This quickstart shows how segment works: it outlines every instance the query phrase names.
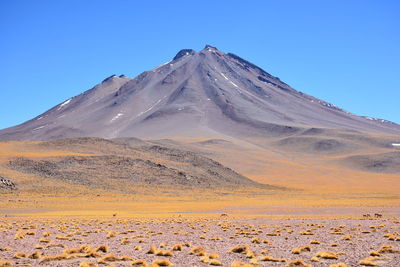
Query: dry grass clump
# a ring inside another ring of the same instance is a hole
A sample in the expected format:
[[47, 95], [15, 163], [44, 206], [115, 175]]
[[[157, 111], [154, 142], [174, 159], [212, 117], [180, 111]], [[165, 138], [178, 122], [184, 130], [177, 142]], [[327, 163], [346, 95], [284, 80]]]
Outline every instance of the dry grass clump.
[[351, 239], [353, 236], [349, 234], [348, 235], [344, 235], [341, 239], [342, 240], [346, 240], [346, 241]]
[[35, 252], [33, 253], [28, 256], [28, 258], [33, 259], [39, 259], [42, 255], [42, 253], [40, 252]]
[[26, 235], [27, 234], [21, 231], [18, 231], [15, 235], [14, 240], [18, 240], [23, 239]]
[[306, 263], [307, 262], [303, 262], [305, 261], [301, 259], [298, 259], [291, 261], [285, 266], [288, 267], [297, 267], [295, 266], [302, 267], [311, 267], [311, 265]]
[[200, 258], [201, 263], [202, 262], [205, 263], [209, 263], [210, 261], [209, 255], [208, 257], [207, 255]]
[[257, 259], [258, 258], [252, 258], [251, 260], [250, 258], [250, 263], [254, 265], [260, 265], [260, 264]]
[[320, 244], [321, 242], [317, 240], [312, 240], [311, 239], [310, 244]]
[[129, 239], [125, 237], [126, 238], [123, 238], [120, 242], [121, 245], [125, 245], [130, 244], [130, 240]]
[[216, 253], [212, 253], [207, 256], [211, 259], [218, 259], [220, 256]]
[[109, 230], [106, 236], [107, 239], [112, 238], [116, 236], [116, 232], [112, 230], [110, 232]]
[[267, 255], [260, 259], [262, 261], [280, 262], [286, 262], [286, 259], [274, 258], [270, 256]]
[[314, 233], [308, 230], [306, 231], [300, 232], [300, 235], [314, 235]]
[[231, 266], [232, 267], [254, 267], [254, 265], [239, 261], [236, 261], [232, 263]]
[[91, 246], [87, 245], [84, 245], [79, 248], [73, 248], [65, 249], [64, 252], [66, 254], [73, 254], [82, 253], [91, 254], [95, 253], [95, 252]]
[[377, 251], [371, 251], [370, 254], [370, 256], [381, 256], [381, 254]]
[[359, 263], [360, 265], [369, 266], [377, 266], [378, 264], [374, 262], [378, 260], [383, 260], [383, 258], [379, 257], [367, 257], [367, 258], [360, 260]]
[[272, 242], [266, 239], [262, 241], [262, 243], [270, 245], [272, 245]]
[[153, 265], [158, 266], [173, 266], [173, 264], [170, 260], [166, 259], [157, 259], [153, 261]]
[[94, 251], [99, 252], [99, 251], [105, 253], [106, 253], [110, 250], [109, 249], [107, 245], [101, 245]]
[[183, 249], [183, 248], [182, 244], [175, 244], [172, 249], [174, 251], [182, 251]]
[[80, 263], [79, 267], [95, 267], [99, 266], [97, 264], [93, 262], [84, 261]]
[[199, 246], [192, 248], [189, 254], [193, 255], [193, 254], [197, 256], [205, 256], [206, 254], [206, 252], [205, 248], [201, 247], [202, 246]]
[[70, 238], [66, 236], [59, 235], [58, 234], [55, 238], [59, 240], [70, 240]]
[[242, 253], [244, 254], [248, 252], [249, 250], [249, 248], [247, 246], [239, 245], [235, 247], [230, 250], [230, 252], [235, 253]]
[[48, 237], [52, 234], [49, 232], [44, 232], [43, 235], [43, 237]]
[[383, 246], [376, 252], [384, 254], [389, 253], [400, 253], [400, 250], [395, 249], [392, 245], [385, 245]]
[[329, 265], [329, 267], [350, 267], [348, 265], [342, 262], [338, 263]]
[[251, 259], [256, 257], [255, 253], [249, 250], [246, 252], [246, 258], [251, 258]]
[[134, 249], [135, 251], [139, 251], [143, 249], [142, 248], [141, 246], [134, 246], [133, 250]]
[[311, 246], [307, 246], [309, 245], [301, 247], [300, 248], [296, 248], [292, 249], [291, 253], [292, 252], [294, 254], [299, 254], [303, 252], [311, 252], [312, 248], [311, 250]]
[[311, 258], [312, 263], [313, 262], [319, 262], [320, 260], [318, 257], [314, 256]]
[[0, 267], [4, 267], [13, 266], [13, 263], [11, 261], [5, 260], [0, 260]]
[[13, 257], [13, 258], [18, 259], [25, 258], [28, 256], [24, 253], [20, 252], [16, 252]]
[[154, 254], [158, 256], [172, 257], [175, 255], [171, 252], [166, 250], [159, 250]]
[[40, 263], [42, 263], [54, 261], [58, 261], [67, 259], [71, 258], [71, 255], [63, 254], [59, 254], [61, 255], [49, 256], [45, 256], [41, 259]]
[[338, 259], [338, 257], [336, 253], [335, 252], [325, 251], [321, 251], [317, 253], [317, 257], [323, 258], [326, 259]]
[[155, 246], [151, 246], [147, 253], [148, 254], [155, 254], [159, 251], [158, 250]]
[[282, 234], [275, 232], [277, 233], [266, 233], [267, 236], [279, 236]]
[[140, 260], [136, 260], [132, 262], [130, 266], [133, 267], [148, 267], [148, 263], [144, 260], [138, 259]]
[[112, 254], [109, 254], [103, 257], [98, 260], [98, 263], [106, 264], [107, 262], [111, 262], [120, 261], [121, 259], [116, 256]]
[[215, 259], [211, 259], [209, 262], [210, 265], [217, 266], [223, 266], [223, 265], [219, 260]]

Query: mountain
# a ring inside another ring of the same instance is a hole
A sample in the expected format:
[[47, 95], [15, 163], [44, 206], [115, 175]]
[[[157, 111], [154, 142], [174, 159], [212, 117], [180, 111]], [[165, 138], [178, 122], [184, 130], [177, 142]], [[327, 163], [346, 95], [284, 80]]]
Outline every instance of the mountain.
[[367, 132], [389, 134], [400, 134], [400, 125], [384, 120], [357, 116], [324, 101], [295, 90], [284, 82], [251, 63], [231, 53], [225, 54], [214, 47], [208, 45], [199, 52], [189, 49], [183, 49], [170, 61], [150, 71], [144, 72], [133, 79], [121, 75], [109, 77], [93, 88], [58, 105], [33, 119], [22, 124], [0, 131], [0, 140], [49, 140], [73, 137], [91, 137], [112, 138], [131, 137], [146, 138], [195, 137], [210, 138], [232, 137], [239, 139], [273, 137], [289, 137], [295, 135], [328, 133], [340, 131], [346, 133]]

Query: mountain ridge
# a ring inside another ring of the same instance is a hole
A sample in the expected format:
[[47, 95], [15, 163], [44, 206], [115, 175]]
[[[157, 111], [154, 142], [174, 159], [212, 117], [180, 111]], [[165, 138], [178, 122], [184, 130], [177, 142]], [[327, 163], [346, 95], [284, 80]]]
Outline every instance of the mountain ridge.
[[24, 123], [0, 131], [0, 140], [48, 140], [73, 137], [87, 137], [116, 138], [120, 137], [157, 138], [175, 136], [199, 136], [216, 137], [225, 135], [240, 138], [250, 135], [259, 136], [283, 136], [301, 133], [313, 128], [348, 130], [389, 134], [400, 134], [400, 125], [384, 120], [354, 115], [334, 105], [296, 90], [276, 77], [250, 62], [232, 53], [226, 54], [207, 44], [204, 49], [198, 52], [191, 49], [181, 49], [172, 60], [149, 71], [145, 71], [134, 78], [114, 75], [108, 77], [94, 87], [53, 107], [44, 113]]

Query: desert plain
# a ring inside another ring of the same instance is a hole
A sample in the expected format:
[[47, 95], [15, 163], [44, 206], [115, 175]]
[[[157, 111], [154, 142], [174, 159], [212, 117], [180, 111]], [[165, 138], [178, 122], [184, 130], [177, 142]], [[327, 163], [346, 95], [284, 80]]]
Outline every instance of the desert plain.
[[[2, 174], [13, 179], [18, 188], [11, 190], [3, 188], [1, 193], [0, 248], [1, 266], [393, 266], [400, 265], [399, 243], [400, 239], [399, 178], [396, 174], [367, 172], [349, 168], [337, 168], [337, 153], [327, 153], [316, 157], [309, 154], [291, 152], [290, 157], [249, 144], [218, 140], [169, 140], [146, 141], [135, 139], [113, 141], [94, 138], [79, 138], [45, 142], [37, 141], [5, 141], [0, 144], [0, 166]], [[137, 168], [140, 175], [168, 178], [168, 173], [178, 168], [190, 182], [182, 186], [182, 181], [174, 179], [161, 183], [144, 180], [139, 182], [121, 178], [103, 179], [118, 170], [119, 176], [123, 177], [126, 166]], [[214, 173], [224, 172], [237, 184], [214, 184], [208, 180], [202, 180], [203, 171], [212, 169]], [[84, 177], [77, 181], [70, 177]], [[191, 186], [191, 181], [196, 181], [197, 186]], [[137, 161], [139, 157], [148, 161]]]

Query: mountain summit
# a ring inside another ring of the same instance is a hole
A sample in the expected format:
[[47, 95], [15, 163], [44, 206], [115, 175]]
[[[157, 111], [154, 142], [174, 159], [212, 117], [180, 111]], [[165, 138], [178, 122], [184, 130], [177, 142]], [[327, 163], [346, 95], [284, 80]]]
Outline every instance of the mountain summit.
[[252, 136], [287, 136], [304, 132], [334, 129], [395, 134], [400, 134], [400, 126], [385, 120], [356, 116], [324, 101], [300, 92], [253, 64], [232, 53], [225, 54], [215, 47], [208, 45], [199, 52], [189, 49], [184, 49], [178, 52], [172, 60], [149, 71], [144, 72], [132, 79], [125, 76], [110, 76], [93, 88], [58, 105], [35, 118], [22, 124], [0, 131], [0, 139], [7, 140], [14, 139], [47, 140], [71, 137], [83, 137], [87, 136], [108, 138], [127, 137], [152, 138], [161, 138], [174, 136], [197, 137], [231, 136], [235, 137]]

